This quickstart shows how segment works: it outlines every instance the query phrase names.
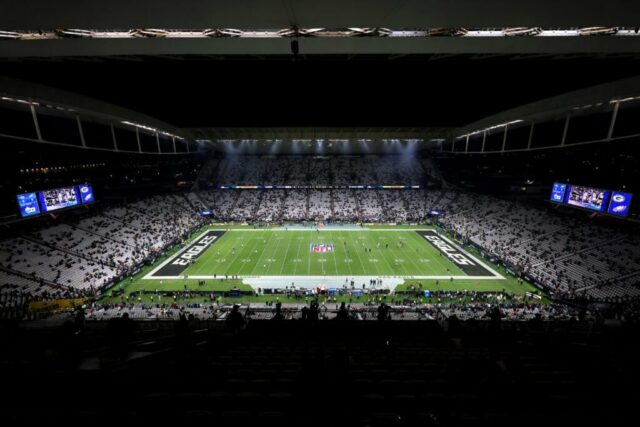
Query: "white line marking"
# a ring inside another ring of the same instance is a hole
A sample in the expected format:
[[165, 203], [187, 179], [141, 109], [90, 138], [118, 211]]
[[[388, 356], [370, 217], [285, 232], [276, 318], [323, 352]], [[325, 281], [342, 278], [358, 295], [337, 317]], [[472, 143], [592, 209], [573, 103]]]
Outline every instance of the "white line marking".
[[[406, 279], [433, 280], [444, 280], [453, 278], [455, 280], [464, 280], [468, 279], [477, 280], [487, 280], [504, 279], [504, 277], [486, 276], [417, 276], [400, 276], [378, 275], [356, 276], [347, 275], [331, 276], [311, 276], [301, 275], [279, 276], [246, 276], [238, 275], [238, 279], [255, 278], [262, 278], [290, 280], [292, 278], [323, 279], [330, 279], [350, 277], [358, 278], [359, 277], [401, 278]], [[205, 279], [226, 280], [223, 278], [206, 275], [189, 275], [187, 279]], [[156, 276], [149, 279], [161, 279], [165, 280], [176, 279], [183, 279], [183, 276]]]
[[[435, 228], [407, 228], [385, 229], [375, 229], [363, 228], [361, 229], [320, 229], [319, 232], [387, 232], [410, 231], [414, 231], [435, 230]], [[276, 230], [272, 229], [227, 229], [223, 231], [232, 232], [274, 232], [278, 231], [291, 232], [318, 232], [314, 229], [292, 229], [284, 230], [280, 229]], [[222, 229], [210, 229], [210, 231], [220, 230]]]
[[[446, 241], [464, 254], [475, 261], [480, 265], [490, 272], [495, 276], [492, 277], [490, 276], [488, 277], [504, 280], [505, 278], [497, 272], [481, 261], [469, 253], [449, 239], [443, 235], [439, 235], [439, 237]], [[473, 276], [468, 276], [471, 278]]]
[[[394, 276], [379, 276], [382, 277], [400, 277], [406, 279], [431, 280], [445, 280], [449, 279], [460, 280], [468, 279], [475, 280], [506, 280], [503, 276], [444, 236], [438, 233], [438, 236], [475, 261], [487, 270], [493, 274], [493, 276]], [[151, 276], [167, 264], [172, 261], [185, 251], [190, 248], [190, 244], [181, 250], [143, 277], [143, 280], [160, 280], [183, 279], [184, 276]], [[236, 276], [240, 279], [251, 278], [260, 278], [267, 277], [273, 279], [282, 278], [287, 280], [298, 277], [300, 278], [319, 279], [327, 278], [332, 279], [345, 277], [347, 276], [302, 276], [298, 275], [284, 276]], [[436, 230], [433, 228], [428, 228], [408, 229], [404, 228], [402, 229], [370, 229], [324, 230], [328, 231], [387, 231], [391, 232], [406, 231]], [[213, 280], [211, 279], [224, 280], [221, 278], [208, 275], [188, 276], [189, 279], [204, 280]], [[251, 231], [269, 231], [271, 230], [239, 229], [229, 229], [225, 231], [238, 231], [242, 232]], [[197, 240], [209, 231], [215, 231], [215, 229], [211, 229], [205, 231], [189, 243]], [[288, 231], [317, 231], [315, 230], [285, 230]], [[354, 276], [354, 278], [361, 277], [373, 277], [372, 276]]]
[[209, 232], [215, 230], [206, 230], [194, 239], [193, 239], [187, 244], [185, 248], [181, 249], [181, 250], [170, 257], [153, 270], [143, 277], [143, 279], [155, 279], [158, 277], [150, 277], [152, 276], [163, 267], [174, 260], [187, 250], [190, 249], [193, 244]]

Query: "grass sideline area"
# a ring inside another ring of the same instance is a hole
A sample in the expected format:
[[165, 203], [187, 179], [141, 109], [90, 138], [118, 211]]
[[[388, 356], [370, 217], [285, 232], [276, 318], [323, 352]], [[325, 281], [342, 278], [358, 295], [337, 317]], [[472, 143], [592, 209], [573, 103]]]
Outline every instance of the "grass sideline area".
[[[137, 302], [137, 295], [141, 290], [148, 293], [142, 297], [145, 303], [158, 303], [157, 296], [154, 301], [149, 298], [156, 291], [175, 292], [186, 295], [190, 291], [196, 291], [199, 295], [179, 296], [174, 301], [179, 304], [202, 303], [211, 302], [206, 292], [230, 292], [233, 288], [245, 293], [253, 290], [240, 279], [204, 280], [204, 285], [200, 287], [199, 280], [186, 279], [143, 280], [145, 276], [164, 261], [182, 249], [183, 245], [177, 245], [160, 258], [152, 265], [145, 266], [135, 275], [122, 281], [103, 294], [99, 301], [101, 303], [118, 303], [124, 301]], [[482, 292], [497, 292], [503, 290], [508, 293], [521, 296], [528, 292], [542, 294], [537, 288], [508, 274], [504, 268], [483, 259], [484, 263], [505, 277], [505, 280], [486, 280], [464, 279], [445, 280], [425, 279], [406, 279], [404, 284], [397, 286], [396, 292], [406, 291], [412, 286], [422, 285], [422, 289], [446, 291], [472, 290]], [[381, 225], [367, 227], [373, 230], [398, 229], [405, 233], [411, 233], [418, 238], [414, 243], [420, 242], [420, 249], [439, 260], [442, 258], [434, 247], [432, 247], [414, 232], [407, 229], [424, 228], [435, 228], [431, 225], [417, 226], [400, 226]], [[334, 247], [341, 243], [335, 243], [336, 236], [357, 235], [359, 231], [346, 231], [332, 230], [319, 233], [312, 231], [286, 231], [293, 237], [301, 237], [296, 233], [307, 233], [309, 238], [300, 240], [300, 247], [305, 246], [307, 256], [317, 255], [324, 256], [327, 254], [312, 253], [308, 248], [313, 239], [326, 233], [339, 233], [334, 236]], [[226, 224], [206, 226], [191, 235], [189, 242], [208, 229], [243, 230], [254, 229], [275, 233], [272, 227], [256, 227], [252, 225], [241, 225]], [[275, 301], [278, 295], [253, 295], [237, 297], [221, 297], [219, 302], [236, 302], [243, 303]], [[337, 296], [335, 302], [374, 302], [381, 301], [380, 297], [364, 296], [358, 299], [348, 296]], [[306, 303], [310, 298], [287, 301], [286, 297], [280, 296], [282, 303]], [[211, 254], [215, 258], [220, 248], [213, 245], [203, 256]], [[480, 259], [480, 254], [472, 247], [466, 246], [464, 250]], [[374, 245], [377, 240], [369, 238], [363, 241], [371, 246], [372, 252], [378, 249]], [[196, 263], [189, 268], [198, 267], [203, 268], [209, 261]], [[412, 249], [415, 253], [416, 246], [405, 244], [409, 256]], [[448, 262], [450, 271], [459, 271], [453, 263]], [[358, 242], [348, 242], [347, 245], [356, 250]], [[432, 268], [433, 273], [442, 272], [442, 266]], [[369, 231], [371, 237], [381, 237], [377, 233]], [[544, 297], [537, 302], [548, 302], [548, 298]], [[394, 264], [387, 264], [385, 268], [394, 268]], [[245, 275], [240, 273], [247, 270], [239, 269], [236, 274]], [[399, 248], [394, 247], [395, 253], [399, 254]], [[370, 273], [374, 277], [380, 270]], [[245, 246], [247, 251], [255, 250]], [[131, 296], [129, 300], [125, 299], [127, 295]], [[266, 245], [263, 238], [261, 245]], [[251, 233], [260, 233], [260, 231], [252, 231]], [[363, 248], [361, 257], [365, 255]], [[189, 270], [188, 274], [196, 274]], [[170, 302], [165, 299], [160, 302]], [[402, 269], [399, 263], [397, 268]], [[255, 244], [260, 244], [258, 239]], [[229, 237], [234, 233], [228, 233]], [[267, 263], [263, 263], [260, 268]], [[408, 271], [406, 266], [404, 271]]]

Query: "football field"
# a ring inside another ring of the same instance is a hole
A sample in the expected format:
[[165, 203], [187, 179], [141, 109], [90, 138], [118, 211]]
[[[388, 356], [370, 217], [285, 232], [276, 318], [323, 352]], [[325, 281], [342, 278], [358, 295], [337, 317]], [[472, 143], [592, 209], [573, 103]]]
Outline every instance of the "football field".
[[[282, 289], [294, 283], [297, 288], [341, 288], [354, 282], [355, 288], [360, 289], [377, 279], [382, 282], [373, 289], [404, 292], [416, 285], [425, 290], [455, 291], [504, 292], [520, 295], [537, 291], [535, 287], [509, 274], [505, 268], [486, 260], [473, 248], [462, 248], [441, 230], [428, 226], [376, 226], [333, 229], [256, 228], [252, 226], [216, 225], [200, 229], [184, 244], [174, 247], [152, 264], [143, 267], [138, 273], [117, 283], [112, 290], [103, 295], [101, 302], [120, 303], [131, 297], [140, 302], [154, 303], [154, 296], [161, 292], [178, 293], [172, 297], [182, 304], [210, 302], [212, 293], [216, 295], [225, 294], [235, 289], [245, 293], [240, 297], [222, 297], [225, 302], [263, 302], [272, 300], [273, 295], [249, 295], [252, 291], [263, 289]], [[349, 302], [351, 296], [339, 296]]]
[[366, 278], [384, 277], [424, 279], [502, 279], [501, 275], [445, 237], [438, 234], [432, 229], [378, 229], [326, 230], [319, 229], [293, 230], [278, 229], [254, 230], [207, 230], [194, 239], [192, 243], [162, 263], [146, 275], [144, 279], [218, 279], [235, 276], [241, 279], [256, 278], [272, 278], [278, 280], [292, 277], [333, 278], [335, 283], [352, 278]]

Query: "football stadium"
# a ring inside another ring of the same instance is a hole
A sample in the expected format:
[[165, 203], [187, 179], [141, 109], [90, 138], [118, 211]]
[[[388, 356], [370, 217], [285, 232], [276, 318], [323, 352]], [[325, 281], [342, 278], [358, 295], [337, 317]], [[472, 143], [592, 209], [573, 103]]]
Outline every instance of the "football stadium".
[[5, 2], [0, 9], [0, 200], [0, 362], [6, 391], [0, 413], [6, 425], [179, 423], [189, 425], [510, 426], [631, 425], [638, 404], [640, 276], [640, 4], [622, 1], [460, 1], [270, 0], [58, 2]]

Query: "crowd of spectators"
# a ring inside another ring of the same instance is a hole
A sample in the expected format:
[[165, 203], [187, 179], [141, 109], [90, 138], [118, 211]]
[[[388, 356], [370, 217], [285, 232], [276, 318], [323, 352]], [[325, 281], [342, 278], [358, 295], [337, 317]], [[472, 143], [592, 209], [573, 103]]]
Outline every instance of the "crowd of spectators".
[[70, 223], [62, 223], [17, 237], [0, 241], [0, 308], [24, 307], [32, 299], [42, 300], [92, 295], [118, 278], [133, 272], [146, 260], [152, 260], [168, 247], [185, 239], [205, 222], [187, 198], [181, 195], [152, 196], [140, 201], [119, 206], [105, 208], [98, 213]]
[[412, 185], [423, 183], [425, 167], [416, 160], [397, 156], [364, 156], [320, 158], [302, 157], [264, 158], [249, 156], [212, 160], [204, 165], [198, 179], [237, 185], [288, 185], [301, 188], [258, 190], [201, 190], [186, 194], [154, 196], [131, 203], [108, 206], [78, 220], [67, 221], [0, 242], [0, 266], [3, 270], [0, 303], [7, 307], [23, 305], [25, 298], [49, 298], [68, 291], [91, 293], [136, 270], [143, 262], [152, 260], [170, 246], [183, 240], [205, 222], [199, 212], [210, 209], [217, 220], [262, 223], [285, 221], [293, 222], [331, 220], [335, 221], [400, 223], [422, 221], [433, 211], [437, 211], [440, 224], [463, 241], [475, 245], [489, 257], [504, 263], [514, 273], [539, 283], [555, 297], [610, 302], [626, 302], [640, 298], [640, 237], [635, 233], [577, 216], [559, 214], [555, 211], [450, 188], [434, 190], [424, 188], [408, 189], [352, 189], [349, 185]]
[[552, 210], [509, 202], [489, 196], [460, 192], [450, 204], [443, 208], [444, 215], [440, 219], [441, 224], [464, 241], [476, 245], [490, 256], [502, 261], [517, 274], [525, 275], [541, 284], [556, 297], [596, 299], [636, 298], [640, 296], [638, 285], [640, 277], [640, 236], [631, 229], [621, 230], [610, 225], [558, 213]]

